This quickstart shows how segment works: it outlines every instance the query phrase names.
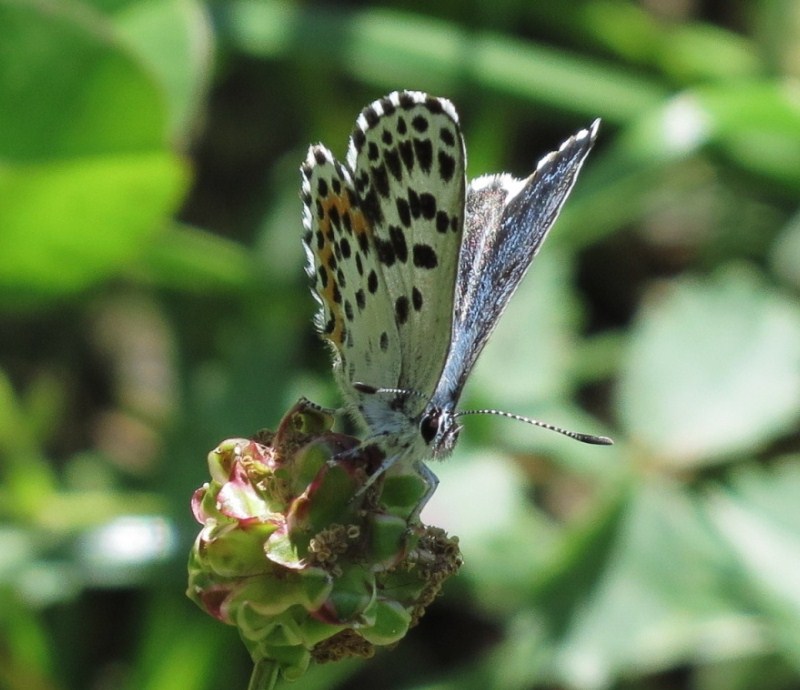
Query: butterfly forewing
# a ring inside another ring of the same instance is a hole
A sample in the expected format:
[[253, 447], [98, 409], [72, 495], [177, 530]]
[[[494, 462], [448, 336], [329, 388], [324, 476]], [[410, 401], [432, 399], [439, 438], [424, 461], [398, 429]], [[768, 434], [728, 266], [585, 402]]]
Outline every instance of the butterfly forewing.
[[[451, 337], [453, 298], [464, 219], [465, 175], [465, 151], [456, 113], [450, 101], [415, 92], [399, 92], [375, 102], [362, 112], [351, 140], [348, 159], [361, 207], [373, 231], [375, 253], [385, 284], [400, 346], [400, 376], [389, 385], [427, 395], [433, 392], [443, 367]], [[414, 396], [405, 400], [406, 411], [411, 417], [424, 406], [424, 398]], [[373, 386], [384, 385], [384, 378], [360, 380]]]
[[582, 130], [540, 161], [535, 172], [523, 181], [504, 174], [482, 177], [473, 181], [467, 190], [465, 231], [459, 258], [459, 268], [454, 301], [455, 309], [453, 339], [442, 376], [432, 401], [436, 405], [455, 404], [471, 371], [509, 300], [521, 281], [558, 215], [594, 142], [599, 122], [595, 122], [590, 129]]

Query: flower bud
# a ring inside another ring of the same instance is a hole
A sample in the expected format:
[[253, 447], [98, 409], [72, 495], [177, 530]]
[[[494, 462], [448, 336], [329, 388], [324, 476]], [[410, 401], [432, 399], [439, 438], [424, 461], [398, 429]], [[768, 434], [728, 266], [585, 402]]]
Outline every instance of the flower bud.
[[237, 628], [261, 675], [269, 664], [289, 680], [303, 675], [311, 660], [326, 662], [355, 656], [370, 657], [377, 648], [398, 642], [417, 623], [448, 577], [456, 573], [461, 563], [457, 538], [448, 537], [443, 530], [421, 524], [418, 515], [428, 485], [417, 469], [397, 463], [366, 491], [359, 491], [382, 460], [374, 445], [363, 445], [355, 438], [331, 431], [333, 416], [302, 400], [284, 416], [276, 432], [262, 432], [256, 440], [229, 439], [207, 456], [211, 480], [195, 492], [191, 508], [202, 529], [190, 553], [188, 596], [210, 615]]

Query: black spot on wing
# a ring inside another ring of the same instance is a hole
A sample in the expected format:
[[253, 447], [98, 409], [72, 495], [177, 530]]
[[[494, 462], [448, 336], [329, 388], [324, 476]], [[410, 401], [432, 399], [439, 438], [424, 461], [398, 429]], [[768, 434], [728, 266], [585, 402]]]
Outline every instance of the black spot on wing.
[[396, 204], [397, 210], [402, 224], [408, 229], [411, 225], [411, 213], [408, 200], [402, 197], [397, 197]]
[[380, 101], [384, 115], [390, 116], [394, 114], [396, 110], [395, 106], [389, 97], [383, 97]]
[[403, 140], [398, 143], [398, 150], [404, 166], [409, 172], [413, 171], [415, 162], [413, 146], [410, 140]]
[[409, 302], [407, 296], [402, 295], [395, 300], [395, 317], [397, 322], [401, 325], [405, 324], [407, 322], [409, 313]]
[[364, 255], [367, 256], [369, 255], [369, 250], [370, 250], [368, 237], [366, 233], [362, 232], [362, 233], [357, 234], [357, 239], [359, 246], [359, 248]]
[[407, 188], [408, 195], [408, 199], [409, 207], [412, 217], [416, 219], [420, 218], [421, 212], [421, 206], [419, 194], [412, 188]]
[[367, 282], [367, 286], [368, 290], [371, 294], [375, 294], [378, 289], [378, 280], [376, 272], [372, 269], [368, 275]]
[[371, 106], [366, 108], [362, 113], [370, 129], [374, 127], [379, 123], [380, 117], [373, 107]]
[[430, 245], [424, 244], [415, 244], [413, 248], [413, 263], [417, 268], [432, 269], [438, 265], [438, 259], [435, 251]]
[[421, 139], [415, 138], [413, 141], [413, 146], [416, 159], [422, 171], [429, 175], [431, 171], [433, 162], [433, 147], [432, 142], [428, 139]]
[[380, 156], [380, 150], [378, 146], [375, 142], [371, 142], [368, 144], [367, 153], [368, 159], [373, 162], [377, 161]]
[[389, 231], [390, 239], [397, 260], [402, 263], [406, 263], [408, 256], [408, 250], [404, 233], [402, 229], [396, 226], [390, 226]]
[[429, 127], [429, 122], [427, 118], [420, 114], [414, 117], [411, 122], [412, 128], [416, 131], [421, 134], [425, 133]]
[[450, 218], [445, 211], [439, 210], [436, 214], [436, 228], [437, 232], [442, 233], [446, 233], [450, 226]]
[[440, 140], [446, 145], [450, 147], [454, 146], [456, 142], [455, 136], [452, 130], [448, 127], [442, 127], [440, 130]]
[[402, 180], [403, 169], [398, 151], [395, 147], [384, 152], [384, 160], [387, 168], [391, 174], [398, 182]]
[[412, 303], [414, 310], [418, 312], [421, 310], [423, 303], [423, 298], [421, 293], [417, 287], [413, 287], [412, 292]]
[[425, 103], [429, 111], [436, 114], [440, 114], [445, 111], [441, 100], [438, 98], [430, 96], [427, 96]]
[[372, 167], [371, 171], [372, 175], [371, 176], [372, 182], [379, 195], [385, 199], [390, 196], [390, 191], [389, 180], [386, 166], [382, 164], [376, 167]]
[[384, 216], [381, 208], [381, 204], [375, 188], [371, 187], [365, 194], [362, 199], [361, 206], [365, 215], [371, 222], [374, 227], [382, 225], [384, 221]]
[[385, 266], [389, 267], [393, 265], [397, 259], [394, 246], [391, 240], [386, 240], [376, 237], [375, 240], [375, 246], [379, 262]]
[[444, 151], [438, 151], [439, 177], [446, 182], [450, 182], [454, 176], [456, 165], [455, 158]]
[[400, 92], [398, 100], [400, 107], [401, 107], [407, 110], [415, 107], [417, 103], [414, 97], [410, 93], [406, 92]]
[[420, 210], [422, 217], [428, 220], [432, 220], [435, 217], [437, 209], [435, 195], [425, 192], [419, 195], [420, 206]]

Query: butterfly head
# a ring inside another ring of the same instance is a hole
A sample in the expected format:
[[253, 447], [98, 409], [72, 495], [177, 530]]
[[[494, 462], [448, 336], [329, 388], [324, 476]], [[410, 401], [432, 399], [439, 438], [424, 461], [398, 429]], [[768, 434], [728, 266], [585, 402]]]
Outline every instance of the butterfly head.
[[[493, 409], [467, 410], [456, 411], [453, 402], [448, 401], [443, 404], [439, 404], [435, 395], [433, 399], [428, 402], [418, 419], [419, 437], [428, 451], [428, 457], [443, 459], [450, 455], [457, 441], [462, 428], [458, 421], [459, 417], [470, 415], [493, 415], [512, 419], [553, 431], [583, 443], [597, 445], [612, 445], [613, 441], [608, 437], [576, 432], [528, 417]], [[380, 388], [358, 382], [352, 385], [357, 392], [368, 394], [389, 394], [425, 398], [424, 394], [416, 391], [394, 388]]]
[[420, 418], [419, 427], [420, 436], [430, 450], [433, 459], [442, 459], [450, 455], [457, 441], [462, 428], [457, 421], [457, 415], [450, 405], [445, 407], [431, 404], [426, 407]]

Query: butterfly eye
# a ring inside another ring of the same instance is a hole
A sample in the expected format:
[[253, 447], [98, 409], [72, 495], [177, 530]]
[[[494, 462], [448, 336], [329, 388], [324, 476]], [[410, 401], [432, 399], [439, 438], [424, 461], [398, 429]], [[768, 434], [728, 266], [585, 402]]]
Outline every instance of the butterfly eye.
[[439, 429], [441, 415], [441, 411], [435, 408], [433, 411], [424, 415], [420, 422], [420, 433], [424, 441], [429, 444], [433, 441]]

